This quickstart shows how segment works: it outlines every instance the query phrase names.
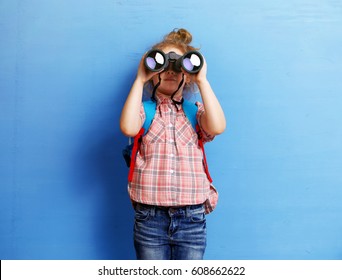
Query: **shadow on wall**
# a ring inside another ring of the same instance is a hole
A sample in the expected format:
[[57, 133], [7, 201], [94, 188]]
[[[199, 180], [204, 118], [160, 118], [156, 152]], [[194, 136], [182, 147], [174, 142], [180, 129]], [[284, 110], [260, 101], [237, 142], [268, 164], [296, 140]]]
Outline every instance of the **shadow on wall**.
[[[127, 179], [128, 169], [124, 161], [122, 154], [122, 149], [127, 143], [127, 138], [120, 132], [118, 119], [119, 120], [122, 106], [124, 102], [125, 94], [121, 96], [109, 94], [111, 99], [105, 103], [104, 108], [98, 110], [97, 115], [91, 114], [92, 121], [87, 122], [86, 132], [83, 139], [84, 143], [79, 151], [81, 159], [77, 158], [77, 163], [81, 162], [79, 167], [83, 175], [78, 175], [78, 179], [83, 181], [76, 184], [81, 188], [80, 193], [92, 194], [86, 199], [95, 206], [95, 213], [93, 217], [93, 236], [90, 237], [94, 253], [93, 259], [135, 259], [133, 244], [133, 216], [134, 212], [127, 191]], [[120, 88], [124, 88], [129, 89], [129, 77]]]

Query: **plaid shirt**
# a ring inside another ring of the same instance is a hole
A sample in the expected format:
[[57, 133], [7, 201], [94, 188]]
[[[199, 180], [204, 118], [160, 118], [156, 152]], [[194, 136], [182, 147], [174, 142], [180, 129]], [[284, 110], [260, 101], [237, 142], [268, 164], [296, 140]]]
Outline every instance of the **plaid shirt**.
[[[128, 188], [129, 194], [132, 201], [150, 205], [175, 207], [176, 206], [184, 206], [205, 203], [207, 213], [212, 211], [211, 207], [208, 208], [206, 201], [210, 203], [211, 206], [215, 207], [217, 200], [217, 192], [210, 183], [204, 170], [203, 163], [203, 155], [202, 151], [198, 145], [198, 137], [186, 116], [180, 105], [174, 105], [170, 98], [158, 99], [157, 102], [156, 114], [147, 134], [143, 137], [140, 150], [137, 154], [135, 167], [133, 175], [133, 179]], [[201, 103], [197, 102], [198, 109], [197, 116], [198, 123], [204, 111], [204, 107]], [[202, 130], [203, 143], [213, 140], [214, 137], [209, 135]], [[143, 123], [145, 120], [145, 113], [142, 105], [140, 115]]]

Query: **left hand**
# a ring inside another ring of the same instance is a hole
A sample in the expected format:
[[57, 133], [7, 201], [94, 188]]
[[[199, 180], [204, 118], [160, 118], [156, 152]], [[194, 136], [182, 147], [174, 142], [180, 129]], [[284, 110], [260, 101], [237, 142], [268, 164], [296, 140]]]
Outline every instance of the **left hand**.
[[207, 64], [205, 59], [203, 56], [203, 65], [201, 69], [198, 73], [194, 75], [194, 80], [198, 85], [201, 81], [202, 82], [207, 80]]
[[198, 84], [207, 80], [207, 64], [205, 59], [203, 56], [203, 65], [201, 69], [198, 73], [194, 74], [190, 74], [186, 72], [182, 69], [182, 71], [189, 80]]

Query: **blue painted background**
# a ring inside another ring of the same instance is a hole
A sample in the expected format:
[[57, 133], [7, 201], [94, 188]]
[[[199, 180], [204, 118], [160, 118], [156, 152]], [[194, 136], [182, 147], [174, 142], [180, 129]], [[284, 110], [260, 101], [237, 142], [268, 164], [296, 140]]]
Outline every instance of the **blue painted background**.
[[219, 207], [208, 218], [208, 238], [207, 259], [342, 259], [342, 2], [330, 0], [303, 0], [175, 1], [51, 0], [0, 0], [0, 122], [0, 259], [134, 259], [132, 236], [133, 213], [126, 190], [126, 169], [120, 150], [128, 141], [119, 131], [119, 114], [134, 78], [140, 56], [174, 27], [185, 27], [193, 33], [195, 46], [200, 46], [208, 62], [208, 77], [225, 111], [228, 122], [228, 130], [207, 146], [209, 166], [220, 195]]

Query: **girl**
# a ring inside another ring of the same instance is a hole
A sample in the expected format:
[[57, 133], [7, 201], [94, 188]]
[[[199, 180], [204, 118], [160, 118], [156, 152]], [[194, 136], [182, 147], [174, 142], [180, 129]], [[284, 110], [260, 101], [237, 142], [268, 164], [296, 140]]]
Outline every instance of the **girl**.
[[[203, 104], [196, 103], [198, 108], [196, 116], [197, 122], [200, 128], [200, 134], [204, 142], [210, 141], [225, 130], [226, 124], [224, 113], [207, 79], [207, 66], [204, 59], [202, 69], [196, 74], [188, 74], [184, 71], [178, 72], [172, 67], [172, 63], [165, 69], [156, 73], [147, 70], [144, 65], [144, 56], [140, 62], [137, 75], [123, 108], [120, 121], [120, 128], [126, 136], [133, 137], [137, 135], [143, 124], [146, 117], [142, 103], [144, 85], [151, 83], [154, 88], [153, 98], [156, 102], [156, 113], [147, 134], [142, 138], [141, 146], [137, 155], [132, 180], [129, 185], [129, 194], [135, 209], [134, 242], [137, 259], [203, 259], [206, 243], [206, 221], [205, 214], [209, 213], [217, 203], [217, 192], [212, 186], [203, 166], [203, 153], [198, 144], [198, 135], [193, 129], [182, 108], [183, 100], [183, 91], [194, 83], [198, 86], [202, 99]], [[191, 46], [192, 36], [186, 29], [175, 29], [164, 37], [163, 41], [152, 47], [161, 50], [166, 54], [172, 52], [181, 55], [196, 48]]]

